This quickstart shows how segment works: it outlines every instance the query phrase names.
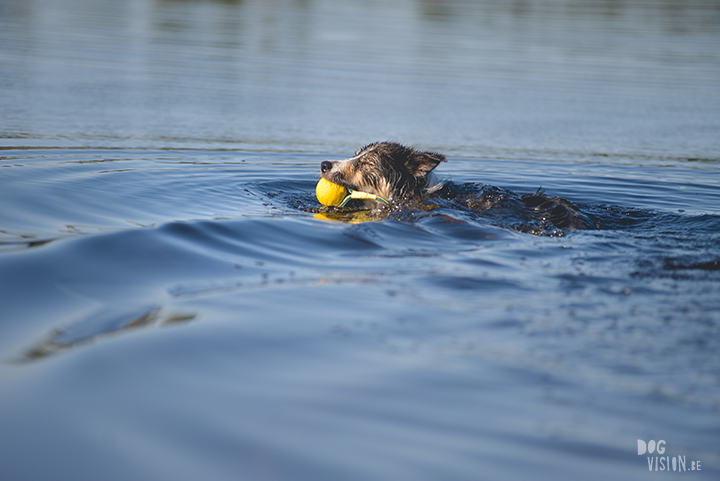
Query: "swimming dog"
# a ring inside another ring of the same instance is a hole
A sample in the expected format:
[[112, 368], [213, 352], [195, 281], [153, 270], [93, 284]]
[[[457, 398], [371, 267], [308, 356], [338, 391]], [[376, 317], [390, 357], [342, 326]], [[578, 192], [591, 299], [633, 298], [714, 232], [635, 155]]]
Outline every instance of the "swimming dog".
[[[597, 227], [593, 219], [567, 200], [557, 197], [550, 197], [539, 191], [521, 195], [499, 188], [472, 183], [459, 185], [439, 181], [431, 172], [441, 163], [447, 160], [444, 155], [436, 152], [418, 150], [393, 142], [379, 142], [369, 144], [355, 152], [354, 156], [348, 159], [321, 162], [321, 174], [326, 180], [350, 189], [377, 195], [391, 202], [402, 202], [414, 198], [422, 200], [432, 196], [435, 200], [442, 199], [452, 202], [452, 207], [466, 209], [509, 227], [526, 232], [539, 233], [553, 232], [555, 228], [566, 229], [589, 229]], [[375, 201], [363, 201], [366, 207], [372, 207], [379, 204]]]
[[438, 182], [429, 182], [431, 171], [441, 162], [446, 162], [445, 156], [435, 152], [421, 151], [392, 142], [370, 143], [356, 152], [353, 157], [345, 160], [325, 161], [321, 163], [322, 177], [331, 182], [350, 189], [377, 195], [391, 201], [427, 193], [432, 187], [437, 186]]

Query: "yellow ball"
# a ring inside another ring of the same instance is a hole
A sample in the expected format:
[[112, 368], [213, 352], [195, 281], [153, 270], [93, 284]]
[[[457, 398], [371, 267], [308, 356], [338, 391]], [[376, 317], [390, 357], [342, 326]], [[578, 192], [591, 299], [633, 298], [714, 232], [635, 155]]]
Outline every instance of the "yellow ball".
[[328, 181], [324, 178], [321, 178], [316, 187], [316, 195], [318, 199], [322, 204], [327, 206], [332, 205], [339, 205], [349, 192], [346, 188]]

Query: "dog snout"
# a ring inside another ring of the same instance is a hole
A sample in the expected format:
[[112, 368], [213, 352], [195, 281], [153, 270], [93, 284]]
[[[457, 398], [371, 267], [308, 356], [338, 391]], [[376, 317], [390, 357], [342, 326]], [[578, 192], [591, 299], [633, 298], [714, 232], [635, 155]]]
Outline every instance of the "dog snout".
[[321, 164], [321, 171], [322, 173], [326, 173], [332, 170], [333, 165], [332, 164], [330, 161], [323, 161]]

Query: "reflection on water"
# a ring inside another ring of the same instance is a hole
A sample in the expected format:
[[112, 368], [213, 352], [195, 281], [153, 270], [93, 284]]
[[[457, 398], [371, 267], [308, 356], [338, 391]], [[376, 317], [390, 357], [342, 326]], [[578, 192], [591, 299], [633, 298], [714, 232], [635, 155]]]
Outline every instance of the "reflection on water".
[[431, 146], [446, 152], [502, 153], [641, 154], [717, 159], [720, 65], [720, 5], [714, 1], [670, 2], [608, 1], [516, 1], [281, 2], [247, 1], [237, 2], [179, 1], [87, 2], [80, 0], [23, 2], [12, 0], [3, 2], [1, 53], [3, 57], [1, 110], [4, 116], [0, 133], [4, 144], [51, 145], [130, 145], [185, 146], [212, 143], [227, 146], [324, 150], [350, 149], [373, 140], [392, 139]]
[[65, 328], [53, 331], [47, 339], [27, 350], [19, 361], [23, 362], [38, 359], [57, 354], [63, 351], [97, 341], [111, 335], [115, 335], [125, 331], [156, 325], [160, 326], [187, 322], [193, 320], [196, 316], [191, 313], [173, 313], [161, 315], [161, 308], [155, 307], [149, 307], [130, 309], [114, 306], [107, 306], [100, 311], [94, 313], [83, 320], [76, 322]]

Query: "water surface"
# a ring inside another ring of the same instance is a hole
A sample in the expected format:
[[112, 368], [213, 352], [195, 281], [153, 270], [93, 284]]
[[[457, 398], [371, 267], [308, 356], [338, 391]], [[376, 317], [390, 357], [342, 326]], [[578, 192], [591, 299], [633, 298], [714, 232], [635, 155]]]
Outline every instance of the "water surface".
[[[720, 332], [720, 50], [720, 7], [717, 2], [337, 2], [169, 1], [93, 2], [69, 1], [3, 2], [0, 11], [0, 464], [8, 479], [654, 479], [661, 476], [715, 479], [720, 473]], [[322, 220], [314, 193], [321, 160], [344, 158], [366, 143], [388, 138], [444, 152], [450, 161], [437, 169], [447, 182], [564, 197], [605, 222], [597, 229], [527, 234], [496, 217], [440, 202], [432, 211], [401, 205], [357, 223]], [[666, 440], [666, 455], [701, 462], [701, 472], [649, 473], [646, 455], [637, 455], [637, 440]]]

